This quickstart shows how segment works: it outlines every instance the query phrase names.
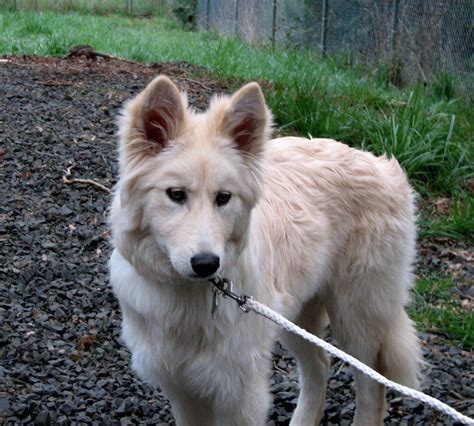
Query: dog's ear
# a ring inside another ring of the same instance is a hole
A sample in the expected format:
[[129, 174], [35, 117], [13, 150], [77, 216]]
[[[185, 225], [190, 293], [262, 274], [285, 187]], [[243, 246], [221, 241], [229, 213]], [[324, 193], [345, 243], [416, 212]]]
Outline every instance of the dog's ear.
[[169, 141], [177, 136], [180, 125], [183, 121], [185, 108], [178, 89], [174, 83], [167, 76], [159, 76], [152, 81], [147, 87], [143, 93], [143, 99], [139, 113], [137, 124], [138, 128], [143, 131], [146, 140], [158, 145], [158, 149], [164, 147]]
[[156, 154], [172, 140], [177, 137], [184, 120], [186, 106], [176, 85], [167, 76], [159, 76], [152, 81], [126, 108], [121, 127], [126, 155], [129, 160], [133, 158], [141, 158]]
[[260, 153], [264, 142], [270, 137], [271, 127], [271, 114], [266, 106], [263, 94], [258, 83], [249, 83], [233, 95], [230, 100], [230, 106], [224, 118], [224, 128], [226, 133], [232, 138], [239, 149], [254, 154]]

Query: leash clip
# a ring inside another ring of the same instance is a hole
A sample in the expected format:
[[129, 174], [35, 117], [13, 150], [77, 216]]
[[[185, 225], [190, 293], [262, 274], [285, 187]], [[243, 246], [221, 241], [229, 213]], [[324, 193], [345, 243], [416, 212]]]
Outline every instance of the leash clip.
[[221, 294], [223, 298], [229, 298], [237, 302], [240, 308], [243, 312], [247, 313], [251, 310], [246, 306], [248, 300], [253, 297], [246, 295], [238, 295], [233, 292], [233, 284], [231, 280], [218, 276], [208, 280], [214, 285], [213, 289], [213, 299], [211, 311], [213, 319], [217, 308], [217, 296]]

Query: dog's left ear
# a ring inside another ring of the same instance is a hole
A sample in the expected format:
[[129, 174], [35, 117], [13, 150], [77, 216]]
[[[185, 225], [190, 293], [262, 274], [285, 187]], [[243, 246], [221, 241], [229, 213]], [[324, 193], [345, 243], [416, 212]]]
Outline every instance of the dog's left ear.
[[271, 114], [266, 105], [262, 91], [257, 83], [250, 83], [243, 87], [230, 98], [230, 107], [227, 111], [224, 118], [224, 131], [232, 138], [239, 149], [252, 154], [259, 154], [265, 141], [270, 138], [271, 128]]

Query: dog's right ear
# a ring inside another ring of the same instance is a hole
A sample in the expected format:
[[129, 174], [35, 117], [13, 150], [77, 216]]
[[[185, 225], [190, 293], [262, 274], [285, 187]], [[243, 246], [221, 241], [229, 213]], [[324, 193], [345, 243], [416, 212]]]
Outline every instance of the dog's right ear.
[[143, 97], [138, 113], [137, 122], [137, 130], [142, 131], [145, 138], [159, 150], [165, 146], [169, 141], [176, 137], [181, 123], [183, 121], [185, 108], [178, 89], [174, 83], [166, 76], [159, 76], [152, 81], [142, 93]]
[[177, 87], [167, 76], [159, 76], [153, 80], [137, 98], [131, 102], [127, 108], [129, 115], [128, 129], [124, 129], [124, 142], [128, 153], [127, 157], [132, 156], [144, 157], [157, 154], [172, 140], [177, 137], [183, 121], [186, 108], [185, 104]]

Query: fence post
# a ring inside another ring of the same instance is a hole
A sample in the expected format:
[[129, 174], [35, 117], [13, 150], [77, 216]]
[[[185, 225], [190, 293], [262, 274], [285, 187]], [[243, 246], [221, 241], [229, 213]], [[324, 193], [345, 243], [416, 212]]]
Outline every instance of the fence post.
[[209, 30], [210, 28], [210, 0], [206, 0], [206, 30]]
[[321, 47], [323, 56], [326, 56], [327, 52], [327, 45], [328, 15], [328, 8], [329, 8], [328, 4], [329, 0], [323, 0], [322, 5], [322, 18], [321, 39]]
[[234, 25], [234, 33], [236, 37], [238, 34], [238, 27], [239, 13], [238, 15], [239, 9], [239, 0], [235, 0], [235, 8]]
[[277, 5], [277, 0], [273, 0], [273, 6], [272, 25], [272, 34], [271, 38], [272, 42], [272, 46], [273, 48], [275, 47], [275, 43], [276, 25]]
[[393, 12], [392, 17], [391, 36], [391, 40], [390, 44], [391, 50], [391, 54], [394, 55], [396, 49], [397, 43], [398, 34], [399, 12], [399, 0], [393, 0]]

